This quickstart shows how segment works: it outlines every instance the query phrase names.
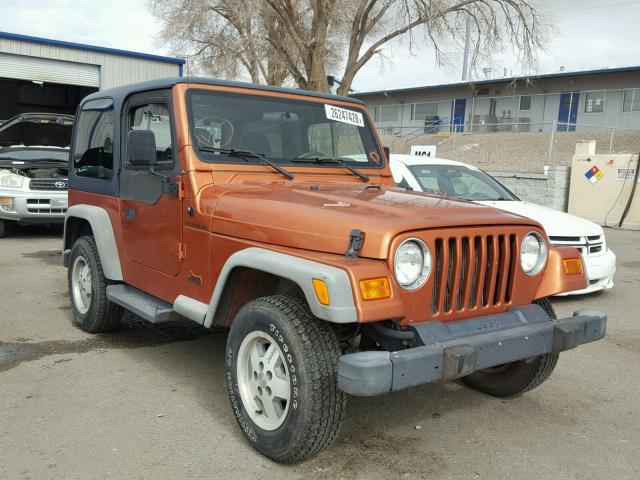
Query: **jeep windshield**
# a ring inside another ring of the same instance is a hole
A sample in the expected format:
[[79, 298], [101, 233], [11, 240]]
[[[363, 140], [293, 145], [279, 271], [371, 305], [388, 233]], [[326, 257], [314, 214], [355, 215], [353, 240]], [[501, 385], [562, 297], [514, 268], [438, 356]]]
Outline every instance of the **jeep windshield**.
[[355, 107], [339, 105], [328, 99], [319, 102], [269, 96], [214, 92], [196, 90], [188, 93], [188, 100], [191, 134], [201, 160], [206, 162], [243, 163], [250, 162], [261, 163], [259, 159], [249, 156], [241, 158], [228, 152], [235, 151], [252, 151], [276, 164], [335, 168], [338, 162], [358, 168], [383, 168], [382, 155], [370, 124], [364, 111]]

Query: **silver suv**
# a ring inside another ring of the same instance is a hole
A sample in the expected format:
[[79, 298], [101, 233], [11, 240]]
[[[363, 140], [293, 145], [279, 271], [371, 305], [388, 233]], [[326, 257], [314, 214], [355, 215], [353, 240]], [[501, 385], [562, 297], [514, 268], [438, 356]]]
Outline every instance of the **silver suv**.
[[69, 150], [74, 117], [69, 115], [46, 113], [27, 113], [16, 116], [0, 125], [0, 237], [5, 236], [7, 224], [13, 222], [25, 225], [63, 223], [68, 203], [67, 197]]

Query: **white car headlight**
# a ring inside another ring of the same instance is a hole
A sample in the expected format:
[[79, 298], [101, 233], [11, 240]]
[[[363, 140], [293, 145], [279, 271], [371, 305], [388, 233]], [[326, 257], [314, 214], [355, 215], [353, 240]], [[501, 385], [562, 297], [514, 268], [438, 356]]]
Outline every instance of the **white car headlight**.
[[394, 267], [396, 279], [402, 288], [409, 290], [414, 290], [422, 286], [426, 281], [431, 273], [432, 265], [431, 255], [429, 249], [425, 243], [418, 239], [413, 238], [404, 241], [397, 249], [394, 258]]
[[15, 174], [9, 173], [4, 175], [0, 175], [0, 186], [4, 187], [17, 188], [21, 188], [25, 177]]
[[541, 235], [535, 232], [529, 232], [523, 239], [521, 244], [520, 259], [522, 270], [528, 275], [533, 276], [540, 272], [546, 263], [548, 252], [547, 246]]

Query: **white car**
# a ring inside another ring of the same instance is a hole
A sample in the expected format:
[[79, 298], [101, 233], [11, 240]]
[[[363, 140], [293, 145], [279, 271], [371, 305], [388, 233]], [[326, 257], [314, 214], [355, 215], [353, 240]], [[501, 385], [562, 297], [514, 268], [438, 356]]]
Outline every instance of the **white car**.
[[63, 223], [68, 202], [67, 194], [69, 159], [69, 149], [74, 116], [52, 113], [23, 113], [0, 125], [0, 239], [5, 235], [7, 225], [13, 223], [25, 225]]
[[471, 201], [494, 207], [533, 219], [543, 226], [552, 244], [575, 247], [582, 253], [589, 282], [587, 288], [568, 294], [581, 294], [610, 289], [614, 286], [613, 278], [616, 270], [616, 256], [607, 246], [603, 229], [600, 225], [576, 216], [537, 204], [521, 201], [512, 193], [489, 175], [473, 166], [449, 160], [419, 156], [392, 154], [390, 165], [396, 185], [418, 191]]

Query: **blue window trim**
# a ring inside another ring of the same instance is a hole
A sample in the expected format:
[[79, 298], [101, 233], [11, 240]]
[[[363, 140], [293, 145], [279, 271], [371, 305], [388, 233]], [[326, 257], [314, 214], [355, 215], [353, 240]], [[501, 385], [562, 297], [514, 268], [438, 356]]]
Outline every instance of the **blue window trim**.
[[183, 75], [183, 66], [187, 61], [181, 58], [169, 57], [143, 53], [104, 47], [90, 45], [58, 40], [49, 39], [45, 38], [4, 32], [0, 31], [0, 39], [14, 40], [37, 43], [52, 46], [75, 49], [99, 53], [115, 55], [156, 61], [166, 63], [175, 64], [179, 66], [179, 76]]

